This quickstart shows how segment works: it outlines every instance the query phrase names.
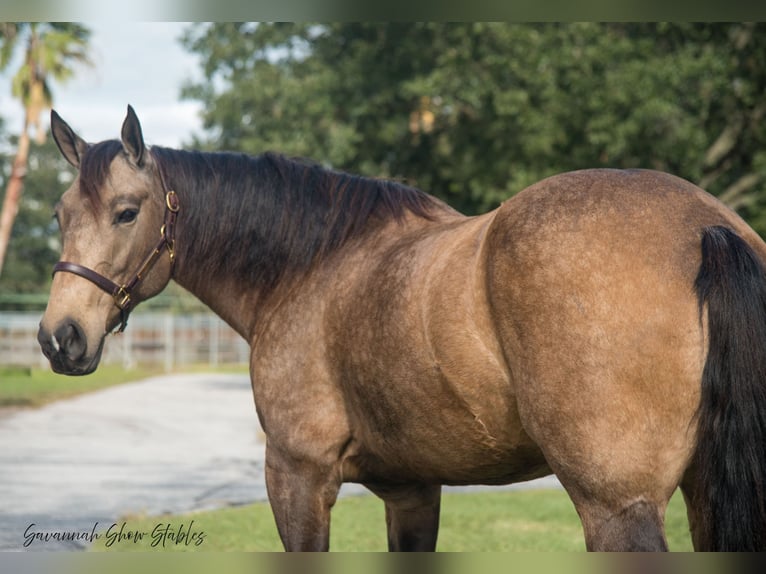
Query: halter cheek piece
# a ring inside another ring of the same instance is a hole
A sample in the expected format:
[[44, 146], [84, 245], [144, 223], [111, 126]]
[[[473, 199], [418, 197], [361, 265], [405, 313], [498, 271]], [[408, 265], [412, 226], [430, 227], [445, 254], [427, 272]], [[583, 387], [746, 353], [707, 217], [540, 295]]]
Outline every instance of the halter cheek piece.
[[[118, 284], [91, 269], [75, 263], [60, 261], [54, 265], [53, 274], [60, 271], [76, 274], [90, 281], [112, 296], [116, 305], [120, 310], [120, 326], [117, 332], [122, 333], [127, 325], [128, 316], [136, 304], [132, 296], [135, 289], [158, 260], [164, 250], [168, 250], [171, 266], [171, 275], [175, 257], [175, 225], [180, 206], [176, 191], [166, 191], [165, 200], [165, 212], [164, 221], [160, 231], [160, 239], [153, 251], [149, 253], [133, 276], [124, 284]], [[164, 179], [161, 175], [163, 189], [166, 189]]]

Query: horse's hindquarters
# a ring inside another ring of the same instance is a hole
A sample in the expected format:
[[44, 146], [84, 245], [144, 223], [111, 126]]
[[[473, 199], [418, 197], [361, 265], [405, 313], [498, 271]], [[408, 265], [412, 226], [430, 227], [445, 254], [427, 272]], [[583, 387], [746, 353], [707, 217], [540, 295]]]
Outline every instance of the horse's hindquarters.
[[641, 519], [661, 526], [665, 506], [688, 466], [695, 442], [694, 416], [699, 403], [701, 375], [707, 350], [693, 286], [699, 263], [700, 222], [726, 220], [729, 215], [681, 180], [650, 173], [589, 172], [565, 175], [537, 185], [534, 193], [520, 194], [497, 216], [491, 235], [490, 298], [508, 362], [517, 379], [518, 408], [526, 431], [537, 443], [578, 507], [591, 547], [609, 546], [607, 531], [640, 509]]

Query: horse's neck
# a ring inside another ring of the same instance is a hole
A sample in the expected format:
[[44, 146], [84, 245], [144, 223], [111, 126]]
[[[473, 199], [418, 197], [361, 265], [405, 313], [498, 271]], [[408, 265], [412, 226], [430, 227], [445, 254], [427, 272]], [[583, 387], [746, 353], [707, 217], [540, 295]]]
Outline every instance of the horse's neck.
[[225, 277], [213, 278], [208, 281], [202, 282], [192, 278], [181, 270], [177, 270], [174, 276], [175, 282], [195, 296], [247, 340], [253, 319], [252, 314], [256, 298], [253, 293]]
[[[287, 304], [301, 290], [317, 290], [334, 289], [339, 275], [333, 270], [342, 270], [343, 275], [355, 274], [359, 269], [381, 258], [389, 247], [425, 225], [430, 225], [443, 217], [436, 216], [435, 221], [426, 221], [413, 215], [407, 215], [403, 221], [393, 221], [369, 236], [353, 242], [303, 275], [288, 277], [267, 293], [262, 293], [258, 286], [245, 283], [234, 273], [230, 276], [220, 275], [213, 277], [200, 276], [199, 270], [201, 261], [177, 261], [174, 277], [176, 282], [194, 295], [231, 326], [249, 342], [252, 338], [259, 322], [270, 315], [270, 308]], [[445, 220], [464, 217], [453, 211], [445, 210], [442, 215]], [[333, 284], [317, 285], [316, 281], [328, 281]]]

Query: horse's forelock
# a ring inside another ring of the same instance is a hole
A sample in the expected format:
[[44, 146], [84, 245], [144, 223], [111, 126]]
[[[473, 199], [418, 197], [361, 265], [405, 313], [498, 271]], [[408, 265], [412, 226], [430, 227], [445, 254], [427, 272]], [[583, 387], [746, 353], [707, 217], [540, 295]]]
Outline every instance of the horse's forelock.
[[95, 211], [99, 209], [101, 204], [100, 191], [107, 179], [112, 161], [122, 149], [122, 143], [118, 140], [107, 140], [89, 147], [82, 160], [79, 175], [79, 186], [81, 194], [88, 199]]

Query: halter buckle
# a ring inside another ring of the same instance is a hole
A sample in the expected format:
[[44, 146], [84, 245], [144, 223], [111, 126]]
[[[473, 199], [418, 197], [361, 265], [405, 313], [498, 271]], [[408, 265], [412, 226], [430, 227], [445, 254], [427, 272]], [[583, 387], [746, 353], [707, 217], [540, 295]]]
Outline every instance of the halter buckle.
[[174, 248], [175, 244], [175, 240], [166, 243], [166, 247], [171, 265], [173, 265], [175, 260], [175, 253]]
[[130, 302], [131, 297], [130, 292], [127, 291], [123, 284], [113, 296], [116, 306], [122, 310], [126, 309]]

